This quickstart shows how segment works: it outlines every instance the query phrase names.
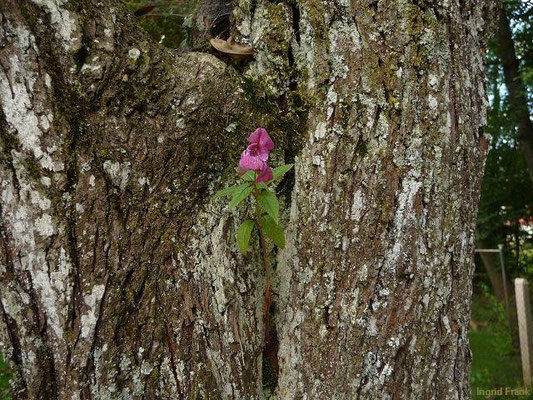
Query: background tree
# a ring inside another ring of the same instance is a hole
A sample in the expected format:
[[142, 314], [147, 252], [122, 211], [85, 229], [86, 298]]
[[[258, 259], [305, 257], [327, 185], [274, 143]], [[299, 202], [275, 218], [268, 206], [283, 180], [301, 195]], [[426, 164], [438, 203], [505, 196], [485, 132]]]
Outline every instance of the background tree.
[[[233, 3], [232, 36], [254, 47], [256, 56], [244, 64], [198, 52], [179, 52], [165, 49], [142, 32], [120, 2], [111, 0], [6, 0], [0, 3], [1, 201], [1, 330], [14, 375], [13, 392], [15, 398], [260, 398], [273, 391], [281, 398], [469, 398], [468, 376], [470, 356], [467, 337], [475, 222], [480, 183], [488, 142], [481, 130], [486, 121], [483, 58], [491, 2], [328, 1], [273, 2], [240, 0]], [[248, 132], [263, 123], [277, 142], [272, 164], [295, 163], [294, 171], [276, 189], [286, 204], [283, 225], [288, 227], [285, 251], [269, 250], [275, 263], [272, 320], [275, 341], [263, 344], [261, 302], [264, 282], [256, 247], [245, 259], [238, 253], [233, 237], [238, 219], [221, 212], [222, 202], [208, 199], [233, 172]]]
[[[487, 128], [493, 139], [487, 161], [485, 176], [483, 181], [478, 226], [478, 241], [480, 247], [494, 248], [500, 243], [506, 244], [506, 262], [511, 278], [519, 275], [531, 277], [533, 238], [530, 226], [533, 216], [533, 187], [529, 177], [533, 171], [528, 163], [528, 159], [531, 145], [528, 138], [533, 135], [531, 128], [531, 88], [533, 84], [533, 4], [527, 1], [505, 1], [500, 12], [505, 13], [499, 23], [499, 34], [494, 37], [489, 48], [488, 79], [491, 105]], [[491, 282], [496, 296], [503, 301], [501, 275], [494, 267], [494, 258], [486, 255], [482, 261], [491, 278]]]
[[[510, 106], [510, 113], [514, 119], [517, 138], [529, 169], [531, 181], [533, 183], [533, 123], [530, 116], [530, 107], [528, 103], [529, 98], [523, 78], [530, 79], [529, 75], [533, 64], [533, 46], [531, 42], [531, 36], [523, 43], [519, 40], [524, 38], [524, 32], [531, 31], [531, 26], [533, 19], [532, 5], [521, 1], [504, 2], [500, 10], [498, 36], [496, 49], [502, 63], [503, 71]], [[516, 47], [509, 16], [507, 14], [511, 15], [519, 25], [518, 30], [521, 34], [516, 35]], [[517, 54], [517, 46], [521, 51], [523, 57], [522, 66]], [[522, 67], [525, 73], [521, 74]]]

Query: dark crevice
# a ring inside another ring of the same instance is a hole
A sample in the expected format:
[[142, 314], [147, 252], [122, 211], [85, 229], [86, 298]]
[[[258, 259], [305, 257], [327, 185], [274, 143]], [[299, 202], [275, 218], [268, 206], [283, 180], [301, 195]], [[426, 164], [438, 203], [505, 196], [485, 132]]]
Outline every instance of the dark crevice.
[[[22, 351], [19, 339], [17, 335], [19, 331], [15, 320], [11, 318], [5, 310], [2, 301], [0, 301], [0, 312], [2, 316], [12, 350], [11, 353], [11, 357], [15, 366], [15, 372], [19, 378], [15, 380], [16, 389], [21, 399], [26, 398], [27, 390], [27, 385], [24, 377], [22, 355]], [[0, 237], [4, 258], [2, 261], [6, 268], [7, 273], [12, 277], [15, 278], [15, 270], [9, 249], [9, 243], [7, 231], [4, 225], [3, 219], [0, 218]], [[0, 202], [0, 217], [3, 213], [2, 205]]]
[[16, 98], [15, 97], [15, 94], [13, 88], [12, 80], [8, 71], [7, 67], [5, 67], [3, 62], [1, 58], [0, 59], [0, 67], [4, 73], [8, 81], [9, 87], [10, 85], [10, 90], [12, 99]]
[[[394, 382], [403, 382], [405, 378], [406, 374], [406, 367], [405, 363], [407, 358], [408, 348], [406, 343], [410, 343], [410, 338], [407, 340], [405, 340], [405, 343], [401, 345], [398, 349], [394, 358], [394, 367], [393, 371], [395, 371], [394, 376]], [[398, 385], [393, 388], [393, 394], [392, 398], [397, 399], [401, 398], [401, 391], [403, 387], [402, 385]]]
[[210, 36], [220, 38], [226, 40], [229, 38], [230, 34], [230, 13], [216, 16], [210, 24]]
[[[74, 328], [75, 321], [79, 318], [79, 309], [82, 303], [81, 294], [80, 265], [78, 254], [78, 243], [76, 233], [76, 216], [74, 206], [74, 201], [64, 204], [67, 222], [66, 227], [66, 231], [69, 245], [68, 252], [73, 268], [73, 300], [72, 307], [70, 311], [70, 329]], [[67, 147], [68, 158], [65, 163], [66, 167], [66, 175], [67, 179], [64, 192], [70, 194], [71, 198], [74, 198], [75, 190], [78, 177], [77, 156], [76, 152], [78, 132], [80, 128], [79, 121], [82, 121], [82, 111], [78, 109], [76, 115], [71, 115], [69, 123], [71, 134]]]
[[204, 26], [210, 37], [219, 38], [226, 40], [229, 38], [231, 32], [232, 20], [231, 22], [233, 8], [234, 8], [232, 1], [228, 0], [204, 0], [199, 7], [198, 13], [202, 18]]
[[328, 305], [324, 307], [323, 317], [323, 321], [326, 328], [329, 331], [333, 329], [333, 327], [330, 322], [331, 314], [330, 306]]
[[258, 0], [250, 0], [250, 15], [252, 19], [255, 14], [255, 9], [256, 11], [257, 7]]
[[[292, 28], [295, 40], [298, 45], [300, 44], [300, 33], [299, 29], [300, 19], [300, 11], [297, 2], [290, 2], [289, 5], [292, 11]], [[288, 54], [288, 62], [291, 72], [289, 87], [290, 91], [294, 91], [298, 89], [297, 81], [297, 77], [295, 65], [294, 52], [292, 43], [289, 43]]]
[[89, 55], [89, 52], [86, 46], [81, 46], [81, 48], [74, 54], [74, 58], [76, 63], [77, 70], [79, 71], [85, 63], [86, 60]]
[[374, 23], [376, 23], [376, 16], [378, 12], [378, 6], [379, 0], [373, 0], [369, 5], [369, 7], [373, 10], [373, 14], [372, 18]]
[[[288, 64], [290, 72], [288, 87], [289, 89], [288, 93], [284, 93], [278, 100], [282, 113], [288, 114], [289, 112], [295, 114], [294, 116], [300, 125], [298, 130], [305, 126], [305, 121], [307, 118], [307, 112], [306, 105], [299, 92], [298, 78], [299, 74], [294, 55], [293, 43], [289, 42], [287, 57]], [[292, 168], [283, 178], [277, 188], [278, 194], [285, 194], [287, 204], [291, 203], [293, 189], [295, 182], [295, 172]], [[290, 164], [294, 164], [296, 155], [299, 153], [301, 139], [298, 134], [300, 132], [295, 132], [295, 134], [290, 136], [289, 144], [284, 152], [285, 163]], [[300, 33], [299, 29], [300, 21], [300, 12], [298, 2], [294, 1], [286, 1], [292, 11], [292, 27], [295, 40], [298, 45], [300, 44]]]
[[13, 162], [12, 153], [13, 150], [18, 150], [19, 145], [18, 138], [14, 135], [9, 132], [8, 126], [5, 115], [2, 108], [0, 108], [0, 132], [4, 132], [0, 136], [2, 145], [5, 149], [2, 155], [0, 155], [0, 160], [7, 164], [12, 176], [15, 193], [17, 199], [20, 200], [20, 185]]
[[[279, 362], [278, 358], [279, 344], [276, 325], [272, 319], [269, 325], [269, 331], [265, 335], [265, 340], [262, 357], [262, 378], [263, 388], [268, 390], [273, 393], [277, 387], [279, 375]], [[269, 311], [272, 317], [275, 313], [276, 309], [276, 303], [273, 300]]]
[[22, 351], [19, 339], [16, 333], [20, 330], [13, 319], [9, 317], [5, 310], [2, 302], [0, 300], [0, 309], [9, 339], [12, 350], [10, 354], [16, 369], [13, 371], [17, 377], [14, 382], [14, 388], [20, 399], [26, 399], [28, 391], [26, 381], [24, 378], [25, 375], [23, 369]]
[[[288, 143], [284, 151], [284, 160], [286, 164], [293, 164], [301, 146], [301, 131], [305, 129], [308, 110], [304, 100], [301, 96], [298, 83], [299, 73], [295, 58], [294, 47], [300, 45], [300, 12], [298, 2], [290, 0], [284, 2], [292, 9], [292, 27], [294, 39], [290, 41], [287, 53], [287, 61], [290, 72], [288, 86], [288, 90], [276, 99], [280, 114], [288, 116], [294, 123], [294, 133], [290, 134]], [[270, 323], [265, 332], [264, 344], [262, 354], [262, 379], [263, 389], [274, 394], [278, 385], [279, 373], [279, 342], [275, 318], [277, 312], [275, 300], [272, 300], [268, 311]], [[278, 194], [285, 197], [286, 204], [290, 204], [295, 183], [295, 173], [293, 168], [285, 175], [276, 188]]]
[[300, 12], [298, 2], [295, 1], [290, 3], [290, 5], [292, 9], [292, 24], [293, 30], [295, 37], [296, 42], [300, 45]]

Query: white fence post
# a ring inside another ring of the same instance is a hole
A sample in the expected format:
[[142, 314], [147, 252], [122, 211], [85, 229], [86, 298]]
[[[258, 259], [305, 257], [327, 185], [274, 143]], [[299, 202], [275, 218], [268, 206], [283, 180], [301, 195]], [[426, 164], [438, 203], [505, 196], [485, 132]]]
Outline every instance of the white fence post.
[[517, 311], [519, 330], [521, 357], [522, 362], [523, 380], [525, 386], [530, 386], [532, 382], [532, 375], [533, 367], [532, 361], [533, 354], [531, 317], [529, 291], [529, 285], [527, 280], [522, 278], [517, 278], [515, 281], [515, 290]]

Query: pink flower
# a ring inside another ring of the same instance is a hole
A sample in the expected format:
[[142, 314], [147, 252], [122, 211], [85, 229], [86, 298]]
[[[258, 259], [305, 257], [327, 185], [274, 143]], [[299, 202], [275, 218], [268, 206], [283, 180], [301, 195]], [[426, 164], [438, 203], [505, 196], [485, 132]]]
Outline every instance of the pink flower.
[[265, 168], [262, 169], [256, 179], [256, 182], [267, 182], [273, 179], [273, 175], [271, 167], [269, 167], [265, 162]]
[[266, 153], [266, 157], [265, 162], [268, 158], [268, 152], [274, 149], [274, 143], [265, 128], [257, 128], [247, 139], [249, 143], [258, 145], [262, 152]]
[[265, 128], [259, 128], [254, 131], [254, 133], [247, 139], [250, 144], [242, 154], [239, 164], [239, 172], [242, 173], [249, 170], [256, 171], [260, 171], [255, 182], [267, 182], [273, 178], [271, 168], [266, 164], [269, 157], [269, 152], [274, 148], [274, 144]]

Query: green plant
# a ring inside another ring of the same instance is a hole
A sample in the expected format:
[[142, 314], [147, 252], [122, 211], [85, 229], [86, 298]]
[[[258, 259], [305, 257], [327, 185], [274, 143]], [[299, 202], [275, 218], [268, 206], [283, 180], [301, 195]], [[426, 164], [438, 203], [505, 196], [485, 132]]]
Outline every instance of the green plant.
[[264, 329], [266, 337], [269, 331], [269, 313], [271, 301], [271, 268], [269, 254], [266, 247], [266, 238], [270, 239], [278, 248], [284, 248], [285, 240], [283, 228], [279, 224], [279, 202], [275, 193], [269, 186], [280, 178], [292, 168], [292, 164], [284, 165], [271, 169], [267, 164], [269, 153], [274, 147], [273, 142], [264, 128], [258, 128], [248, 139], [251, 145], [242, 153], [238, 169], [241, 179], [244, 183], [221, 190], [215, 194], [214, 198], [225, 196], [230, 196], [229, 210], [233, 209], [246, 200], [254, 200], [255, 206], [255, 216], [251, 219], [247, 219], [240, 224], [236, 235], [237, 243], [241, 252], [246, 255], [254, 229], [257, 229], [265, 270], [265, 291], [263, 307]]

